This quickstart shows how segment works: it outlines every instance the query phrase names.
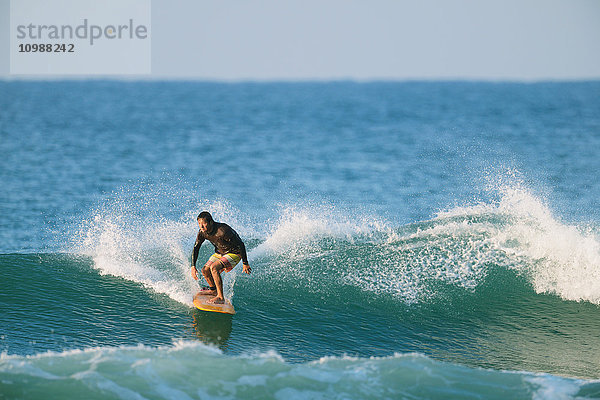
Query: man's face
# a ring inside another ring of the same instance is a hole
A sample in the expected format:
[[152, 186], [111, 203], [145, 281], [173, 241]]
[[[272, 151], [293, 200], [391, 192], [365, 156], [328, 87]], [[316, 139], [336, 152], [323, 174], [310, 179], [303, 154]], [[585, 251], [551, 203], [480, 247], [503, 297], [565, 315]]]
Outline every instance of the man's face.
[[208, 229], [208, 223], [206, 220], [202, 219], [198, 219], [198, 224], [201, 232], [206, 233]]

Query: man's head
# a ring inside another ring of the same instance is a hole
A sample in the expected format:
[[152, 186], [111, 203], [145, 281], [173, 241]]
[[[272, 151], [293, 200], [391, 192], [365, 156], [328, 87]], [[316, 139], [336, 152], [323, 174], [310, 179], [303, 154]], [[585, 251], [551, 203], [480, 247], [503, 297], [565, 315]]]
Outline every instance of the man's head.
[[200, 230], [204, 233], [208, 233], [212, 232], [214, 224], [214, 221], [210, 213], [206, 211], [203, 211], [198, 215], [197, 220]]

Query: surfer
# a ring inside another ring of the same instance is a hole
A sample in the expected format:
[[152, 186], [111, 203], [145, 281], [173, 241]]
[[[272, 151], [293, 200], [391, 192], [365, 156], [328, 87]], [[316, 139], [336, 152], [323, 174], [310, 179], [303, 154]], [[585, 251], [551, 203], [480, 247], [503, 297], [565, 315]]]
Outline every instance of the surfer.
[[199, 230], [193, 250], [191, 272], [193, 279], [198, 280], [196, 264], [200, 247], [205, 240], [209, 241], [214, 245], [215, 251], [204, 266], [201, 271], [209, 286], [204, 289], [204, 293], [217, 295], [207, 302], [214, 304], [224, 304], [223, 283], [220, 275], [223, 271], [230, 272], [242, 259], [243, 265], [243, 273], [251, 274], [251, 268], [248, 263], [245, 245], [235, 230], [234, 230], [227, 224], [214, 221], [210, 213], [205, 210], [198, 215], [197, 220], [199, 226]]

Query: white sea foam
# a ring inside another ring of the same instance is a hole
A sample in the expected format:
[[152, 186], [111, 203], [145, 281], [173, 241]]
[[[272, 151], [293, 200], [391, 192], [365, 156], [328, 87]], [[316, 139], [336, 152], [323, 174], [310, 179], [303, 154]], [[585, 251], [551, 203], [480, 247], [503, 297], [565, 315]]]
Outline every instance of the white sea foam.
[[417, 228], [416, 232], [403, 235], [392, 234], [384, 242], [373, 245], [371, 249], [366, 249], [372, 258], [366, 268], [354, 263], [349, 263], [345, 280], [373, 293], [386, 293], [402, 298], [405, 303], [416, 303], [440, 295], [439, 284], [449, 284], [469, 290], [473, 290], [485, 279], [489, 262], [501, 263], [502, 254], [492, 246], [487, 236], [485, 227], [473, 225], [465, 222], [435, 221], [432, 227]]
[[554, 215], [546, 204], [528, 190], [519, 186], [506, 186], [499, 189], [501, 196], [500, 202], [490, 204], [456, 208], [439, 214], [436, 219], [445, 227], [453, 217], [475, 217], [483, 215], [491, 215], [504, 219], [506, 223], [468, 223], [464, 228], [452, 227], [458, 231], [465, 229], [481, 229], [486, 236], [485, 241], [490, 244], [490, 248], [500, 250], [509, 257], [509, 266], [526, 275], [538, 293], [554, 293], [566, 300], [585, 301], [600, 305], [600, 241], [597, 235], [591, 230], [562, 222]]
[[296, 364], [287, 363], [278, 353], [271, 351], [235, 356], [224, 355], [220, 350], [195, 342], [177, 342], [170, 346], [133, 346], [107, 347], [44, 353], [32, 356], [0, 355], [0, 380], [6, 393], [11, 393], [16, 397], [38, 398], [59, 397], [68, 391], [70, 397], [83, 398], [95, 397], [112, 398], [249, 398], [344, 398], [353, 399], [388, 398], [443, 399], [457, 396], [495, 399], [514, 398], [532, 398], [539, 399], [572, 398], [585, 386], [596, 382], [528, 372], [483, 369], [436, 361], [417, 353], [392, 355], [385, 357], [324, 357], [314, 361]]
[[337, 283], [331, 281], [342, 281], [348, 272], [346, 265], [355, 264], [359, 269], [364, 269], [364, 263], [368, 261], [368, 256], [348, 254], [348, 250], [355, 246], [381, 240], [381, 237], [392, 234], [392, 229], [382, 220], [371, 216], [351, 215], [328, 205], [320, 205], [311, 207], [298, 207], [290, 206], [281, 209], [278, 219], [270, 228], [265, 240], [250, 252], [250, 258], [268, 263], [268, 267], [256, 271], [260, 274], [269, 275], [264, 279], [271, 284], [279, 280], [278, 286], [282, 291], [287, 287], [303, 287], [310, 290], [326, 290]]
[[124, 278], [141, 284], [184, 304], [190, 304], [195, 284], [189, 275], [189, 255], [184, 250], [185, 238], [192, 238], [194, 234], [194, 226], [190, 223], [179, 221], [136, 222], [121, 215], [116, 217], [109, 215], [96, 215], [89, 226], [81, 246], [82, 253], [92, 257], [94, 262], [94, 267], [102, 273]]
[[329, 206], [323, 206], [308, 208], [286, 207], [281, 209], [278, 219], [265, 239], [258, 247], [254, 249], [252, 254], [257, 257], [267, 254], [286, 254], [291, 257], [296, 256], [303, 256], [310, 252], [309, 245], [325, 238], [344, 238], [350, 242], [358, 235], [367, 234], [377, 230], [385, 229], [385, 223], [378, 219], [356, 216], [350, 217]]
[[[240, 213], [228, 204], [221, 201], [203, 202], [195, 204], [192, 210], [182, 210], [178, 219], [171, 220], [159, 214], [160, 207], [155, 202], [170, 200], [167, 194], [151, 187], [139, 192], [133, 189], [129, 192], [119, 193], [105, 203], [88, 220], [83, 221], [80, 228], [71, 240], [71, 251], [89, 256], [93, 259], [94, 267], [102, 274], [112, 275], [136, 282], [153, 291], [164, 294], [177, 301], [191, 306], [193, 294], [198, 291], [198, 283], [191, 278], [189, 261], [192, 247], [198, 228], [195, 220], [198, 210], [210, 209], [215, 217], [237, 222], [242, 218]], [[232, 298], [235, 273], [225, 276], [224, 283], [227, 297]]]
[[[537, 293], [553, 293], [566, 300], [583, 301], [600, 304], [600, 240], [594, 231], [560, 221], [542, 200], [521, 184], [505, 182], [494, 189], [499, 200], [454, 208], [439, 213], [432, 219], [393, 231], [384, 223], [373, 225], [342, 218], [316, 219], [307, 213], [292, 212], [285, 214], [274, 233], [265, 241], [260, 249], [282, 254], [287, 252], [296, 259], [301, 258], [306, 260], [312, 257], [334, 259], [340, 264], [336, 273], [345, 282], [371, 292], [391, 294], [400, 298], [407, 303], [417, 303], [443, 294], [439, 285], [451, 285], [472, 291], [484, 282], [491, 268], [511, 269], [527, 278]], [[329, 254], [319, 253], [314, 239], [342, 237], [348, 238]], [[335, 257], [345, 251], [351, 251], [361, 257]], [[356, 237], [367, 232], [368, 240], [356, 243]], [[295, 275], [306, 277], [307, 273], [300, 268]]]

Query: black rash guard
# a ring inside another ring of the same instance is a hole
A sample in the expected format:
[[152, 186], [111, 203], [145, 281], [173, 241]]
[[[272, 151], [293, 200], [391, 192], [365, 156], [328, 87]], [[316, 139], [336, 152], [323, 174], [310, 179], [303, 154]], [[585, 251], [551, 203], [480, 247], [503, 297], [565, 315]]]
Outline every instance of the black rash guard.
[[211, 231], [206, 233], [199, 231], [197, 237], [194, 247], [192, 257], [192, 265], [195, 266], [198, 256], [199, 250], [203, 242], [206, 240], [210, 241], [214, 245], [215, 253], [223, 255], [229, 253], [237, 254], [241, 256], [243, 264], [248, 264], [247, 255], [245, 245], [235, 230], [234, 231], [231, 227], [224, 223], [212, 222], [213, 226]]

